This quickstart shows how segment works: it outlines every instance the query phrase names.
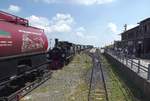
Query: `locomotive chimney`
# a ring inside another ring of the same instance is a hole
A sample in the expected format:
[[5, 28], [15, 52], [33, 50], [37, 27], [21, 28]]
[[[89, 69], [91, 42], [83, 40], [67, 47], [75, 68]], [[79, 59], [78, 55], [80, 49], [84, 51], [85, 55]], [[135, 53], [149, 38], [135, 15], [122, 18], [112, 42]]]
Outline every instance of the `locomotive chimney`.
[[58, 39], [56, 37], [55, 42], [55, 47], [58, 47]]

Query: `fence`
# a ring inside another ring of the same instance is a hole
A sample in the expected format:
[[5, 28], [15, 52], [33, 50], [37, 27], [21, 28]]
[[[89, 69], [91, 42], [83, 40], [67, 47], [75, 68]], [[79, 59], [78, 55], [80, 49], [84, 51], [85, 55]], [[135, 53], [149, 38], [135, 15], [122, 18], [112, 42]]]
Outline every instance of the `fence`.
[[109, 54], [111, 56], [115, 59], [122, 63], [122, 64], [127, 65], [125, 66], [129, 68], [138, 74], [139, 75], [148, 80], [150, 80], [150, 64], [149, 64], [146, 66], [143, 64], [141, 59], [130, 57], [132, 56], [128, 56], [124, 54], [117, 51], [111, 50], [105, 50], [105, 53]]

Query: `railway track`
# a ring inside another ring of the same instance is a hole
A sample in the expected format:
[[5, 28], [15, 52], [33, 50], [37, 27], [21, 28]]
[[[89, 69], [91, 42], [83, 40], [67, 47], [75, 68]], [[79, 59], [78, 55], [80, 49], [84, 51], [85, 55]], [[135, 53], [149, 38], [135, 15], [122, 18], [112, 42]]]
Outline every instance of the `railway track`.
[[109, 101], [108, 96], [108, 94], [106, 84], [105, 78], [102, 66], [100, 60], [100, 53], [98, 49], [96, 51], [95, 49], [95, 53], [94, 51], [91, 56], [93, 60], [93, 67], [91, 73], [89, 89], [88, 97], [88, 101]]
[[20, 101], [21, 97], [22, 98], [36, 88], [42, 84], [49, 79], [50, 79], [51, 75], [50, 71], [49, 73], [46, 73], [43, 77], [39, 78], [33, 82], [28, 84], [24, 87], [17, 91], [13, 93], [8, 96], [6, 96], [0, 97], [0, 101]]
[[[17, 82], [15, 82], [15, 85], [14, 85], [9, 82], [13, 82], [14, 81], [9, 80], [11, 81], [8, 81], [8, 85], [6, 81], [6, 84], [3, 84], [7, 86], [2, 90], [1, 88], [0, 93], [1, 93], [0, 97], [0, 101], [20, 101], [21, 97], [22, 98], [36, 88], [42, 84], [49, 79], [50, 79], [52, 72], [48, 70], [45, 70], [42, 75], [35, 77], [33, 81], [33, 78], [30, 82], [30, 79], [29, 81], [27, 80], [32, 78], [32, 75], [31, 77], [27, 79], [28, 78], [24, 78], [21, 76], [17, 79], [16, 77]], [[50, 62], [46, 62], [42, 64], [38, 66], [37, 65], [37, 69], [43, 68], [41, 66], [47, 65]], [[21, 86], [19, 80], [24, 80], [24, 82], [22, 82], [22, 85], [25, 85], [23, 86]]]

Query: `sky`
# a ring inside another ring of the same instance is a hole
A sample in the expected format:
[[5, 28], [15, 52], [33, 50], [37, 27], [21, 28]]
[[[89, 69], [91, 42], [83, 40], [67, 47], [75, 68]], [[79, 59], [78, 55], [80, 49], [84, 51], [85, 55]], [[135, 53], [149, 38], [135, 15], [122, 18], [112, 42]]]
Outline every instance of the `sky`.
[[[120, 40], [120, 33], [122, 33], [124, 29], [124, 25], [127, 24], [127, 30], [136, 26], [138, 22], [147, 18], [150, 17], [150, 0], [0, 0], [0, 10], [28, 19], [30, 23], [30, 25], [38, 27], [44, 29], [49, 41], [49, 47], [50, 43], [54, 43], [54, 39], [57, 38], [60, 40], [73, 42], [74, 43], [88, 45], [93, 45], [97, 47], [101, 47], [110, 44], [115, 40]], [[51, 39], [52, 42], [50, 42]]]

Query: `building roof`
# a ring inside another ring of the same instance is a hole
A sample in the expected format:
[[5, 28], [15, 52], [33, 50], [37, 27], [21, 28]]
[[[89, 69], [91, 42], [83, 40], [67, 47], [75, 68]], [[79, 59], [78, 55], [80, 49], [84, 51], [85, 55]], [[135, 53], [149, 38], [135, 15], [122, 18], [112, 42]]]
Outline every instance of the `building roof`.
[[133, 28], [121, 33], [121, 35], [124, 34], [131, 33], [129, 32], [134, 31], [138, 29], [140, 27], [138, 26], [137, 26]]
[[[122, 32], [121, 35], [123, 34], [130, 33], [130, 32], [135, 30], [139, 28], [139, 25], [135, 27], [126, 31]], [[149, 22], [150, 24], [150, 18], [147, 18], [141, 21], [140, 22], [139, 24], [148, 23]]]
[[140, 23], [145, 23], [150, 22], [150, 18], [148, 18], [143, 20], [139, 23], [142, 24]]

